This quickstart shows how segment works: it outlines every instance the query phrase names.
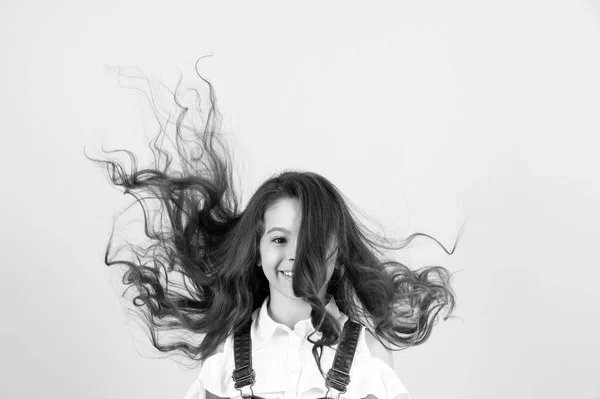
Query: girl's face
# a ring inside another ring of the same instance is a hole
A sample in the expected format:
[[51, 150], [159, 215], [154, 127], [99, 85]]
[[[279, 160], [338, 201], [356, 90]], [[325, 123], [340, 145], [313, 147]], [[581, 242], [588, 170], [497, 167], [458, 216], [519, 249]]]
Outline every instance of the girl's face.
[[[296, 256], [296, 249], [301, 219], [301, 208], [300, 203], [297, 199], [287, 198], [281, 198], [266, 210], [264, 217], [264, 233], [261, 238], [259, 247], [260, 259], [258, 264], [262, 266], [265, 275], [269, 282], [271, 296], [275, 295], [275, 290], [281, 294], [291, 299], [300, 299], [294, 295], [292, 280], [294, 264]], [[332, 252], [328, 259], [326, 281], [319, 293], [319, 295], [324, 301], [328, 283], [333, 273], [335, 264], [335, 257]], [[287, 277], [284, 272], [292, 275]]]

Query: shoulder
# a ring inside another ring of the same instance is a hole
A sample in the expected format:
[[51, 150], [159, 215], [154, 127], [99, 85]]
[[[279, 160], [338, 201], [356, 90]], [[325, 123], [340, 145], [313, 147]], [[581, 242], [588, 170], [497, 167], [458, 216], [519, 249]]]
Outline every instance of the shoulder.
[[215, 350], [214, 354], [224, 353], [225, 344], [229, 338], [228, 336], [227, 339], [223, 340], [217, 347]]
[[386, 348], [378, 341], [376, 337], [371, 331], [364, 327], [365, 340], [372, 357], [378, 358], [388, 365], [393, 369], [394, 368], [392, 352]]

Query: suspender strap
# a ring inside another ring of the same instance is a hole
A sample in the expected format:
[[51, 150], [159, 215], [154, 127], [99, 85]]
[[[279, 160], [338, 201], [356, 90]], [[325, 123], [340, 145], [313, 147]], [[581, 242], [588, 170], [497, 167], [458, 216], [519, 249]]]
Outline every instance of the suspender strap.
[[[339, 343], [336, 352], [333, 365], [327, 374], [326, 383], [328, 390], [332, 388], [342, 393], [346, 392], [347, 387], [350, 382], [350, 371], [362, 326], [359, 324], [348, 319], [344, 325]], [[251, 320], [244, 327], [234, 333], [234, 354], [235, 368], [232, 374], [232, 378], [234, 381], [234, 387], [239, 390], [243, 398], [252, 398], [261, 399], [254, 395], [252, 388], [255, 382], [255, 373], [252, 367], [251, 360], [252, 356], [251, 341]], [[245, 392], [240, 388], [249, 387]]]
[[358, 342], [358, 338], [363, 326], [349, 319], [348, 319], [344, 325], [340, 342], [337, 348], [334, 360], [333, 365], [327, 374], [326, 383], [326, 388], [332, 388], [344, 394], [350, 381], [350, 371]]
[[[250, 333], [251, 325], [251, 319], [244, 327], [234, 333], [234, 352], [235, 368], [232, 374], [232, 378], [234, 381], [234, 387], [240, 391], [242, 397], [252, 397], [253, 395], [252, 387], [255, 382], [255, 374], [252, 368], [251, 359], [252, 350], [251, 349], [251, 337]], [[249, 392], [243, 392], [241, 388], [249, 385]]]

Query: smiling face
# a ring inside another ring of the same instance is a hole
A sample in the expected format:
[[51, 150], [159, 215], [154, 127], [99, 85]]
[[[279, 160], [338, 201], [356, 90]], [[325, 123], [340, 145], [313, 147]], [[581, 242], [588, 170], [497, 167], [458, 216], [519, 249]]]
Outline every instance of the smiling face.
[[[264, 217], [264, 233], [260, 241], [260, 258], [259, 262], [269, 283], [270, 297], [284, 296], [290, 299], [302, 299], [295, 296], [292, 283], [292, 277], [286, 276], [284, 272], [293, 272], [295, 255], [301, 220], [301, 205], [297, 199], [283, 197], [266, 210]], [[327, 289], [327, 285], [333, 272], [335, 263], [335, 257], [331, 255], [327, 265], [327, 273], [326, 282], [318, 294], [324, 300]]]

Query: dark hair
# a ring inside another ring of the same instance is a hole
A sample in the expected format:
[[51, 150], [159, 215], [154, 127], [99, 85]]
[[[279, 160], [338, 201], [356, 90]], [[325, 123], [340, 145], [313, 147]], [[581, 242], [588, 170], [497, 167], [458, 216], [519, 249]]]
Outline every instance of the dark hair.
[[[133, 196], [143, 209], [146, 235], [151, 241], [147, 246], [126, 245], [134, 256], [134, 260], [114, 259], [113, 247], [114, 228], [105, 251], [105, 265], [125, 265], [123, 284], [138, 289], [133, 304], [140, 308], [154, 346], [161, 352], [181, 351], [193, 360], [201, 361], [214, 353], [220, 343], [250, 320], [253, 311], [260, 306], [269, 293], [268, 282], [261, 268], [255, 267], [259, 257], [259, 241], [264, 232], [263, 219], [266, 210], [281, 198], [294, 198], [300, 200], [302, 215], [294, 267], [293, 286], [295, 294], [310, 303], [312, 325], [323, 334], [320, 340], [313, 342], [313, 355], [321, 372], [320, 360], [323, 346], [336, 344], [340, 338], [341, 329], [317, 294], [326, 280], [325, 263], [329, 244], [333, 238], [337, 244], [336, 268], [327, 288], [340, 310], [353, 320], [369, 326], [381, 343], [381, 337], [399, 349], [422, 343], [428, 338], [440, 312], [446, 308], [446, 318], [451, 314], [455, 303], [448, 270], [437, 265], [414, 271], [402, 263], [380, 259], [383, 250], [403, 248], [416, 236], [426, 236], [441, 244], [427, 234], [415, 233], [397, 247], [368, 230], [349, 209], [350, 203], [330, 181], [317, 173], [305, 171], [285, 171], [269, 178], [256, 191], [242, 211], [233, 181], [232, 157], [220, 134], [220, 118], [212, 85], [198, 74], [209, 87], [209, 103], [203, 128], [185, 124], [189, 108], [183, 105], [180, 93], [181, 76], [172, 95], [179, 111], [174, 126], [168, 117], [163, 117], [151, 100], [161, 131], [151, 143], [155, 167], [138, 170], [136, 156], [128, 150], [108, 151], [112, 153], [125, 152], [131, 160], [131, 171], [127, 172], [120, 161], [90, 159], [104, 167], [112, 184], [123, 188], [125, 193]], [[202, 335], [200, 345], [183, 338], [164, 344], [159, 342], [158, 332], [175, 330]], [[173, 158], [162, 144], [170, 127], [174, 127], [179, 169], [172, 166]], [[151, 213], [146, 200], [158, 200], [159, 209]], [[198, 99], [197, 110], [202, 114], [199, 93], [192, 89]], [[182, 282], [178, 284], [173, 278], [182, 275]]]

